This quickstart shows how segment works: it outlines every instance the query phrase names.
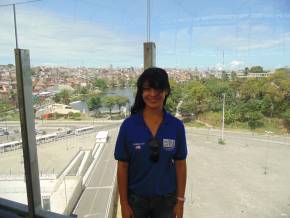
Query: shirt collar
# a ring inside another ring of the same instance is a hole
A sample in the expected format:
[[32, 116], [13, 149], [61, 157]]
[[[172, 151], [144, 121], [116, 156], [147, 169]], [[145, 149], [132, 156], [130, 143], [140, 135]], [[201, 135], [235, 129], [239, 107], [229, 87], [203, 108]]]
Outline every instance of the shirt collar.
[[[165, 125], [169, 124], [170, 116], [168, 112], [164, 109], [163, 110], [163, 120], [162, 124], [166, 124]], [[145, 124], [143, 116], [143, 111], [141, 111], [136, 114], [137, 115], [136, 119], [137, 117], [137, 122], [140, 124], [146, 125]]]

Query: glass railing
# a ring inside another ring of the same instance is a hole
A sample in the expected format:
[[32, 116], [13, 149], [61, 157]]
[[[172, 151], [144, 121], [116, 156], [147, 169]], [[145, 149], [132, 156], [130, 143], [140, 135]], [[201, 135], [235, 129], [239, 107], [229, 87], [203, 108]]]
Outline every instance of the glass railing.
[[17, 107], [18, 98], [16, 90], [16, 82], [15, 71], [14, 67], [5, 65], [6, 66], [0, 66], [1, 81], [0, 83], [1, 88], [0, 113], [0, 197], [3, 198], [25, 204], [27, 204], [25, 175], [24, 172], [24, 162], [22, 148], [21, 127], [20, 129], [19, 111]]

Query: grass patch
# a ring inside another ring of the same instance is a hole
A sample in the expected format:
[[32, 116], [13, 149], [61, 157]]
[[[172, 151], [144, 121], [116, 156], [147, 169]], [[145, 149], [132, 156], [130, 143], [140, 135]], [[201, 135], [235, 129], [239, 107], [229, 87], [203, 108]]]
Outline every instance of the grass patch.
[[209, 112], [201, 114], [198, 117], [199, 120], [203, 122], [207, 123], [212, 126], [217, 128], [221, 127], [222, 117], [222, 113], [218, 112]]
[[20, 119], [19, 113], [17, 112], [13, 113], [9, 113], [11, 114], [4, 113], [3, 116], [0, 117], [0, 119], [4, 121], [4, 120], [9, 121], [19, 121]]
[[263, 118], [262, 121], [265, 124], [261, 127], [256, 129], [255, 131], [258, 132], [262, 132], [269, 131], [273, 132], [277, 134], [285, 134], [287, 133], [287, 129], [285, 128], [283, 124], [283, 120], [282, 119], [274, 118]]
[[[263, 133], [266, 131], [270, 131], [277, 134], [283, 134], [287, 133], [287, 130], [283, 124], [283, 120], [278, 118], [271, 118], [265, 117], [260, 121], [264, 124], [260, 127], [256, 129], [252, 132]], [[222, 113], [220, 112], [206, 112], [208, 113], [200, 114], [198, 118], [198, 119], [203, 122], [207, 123], [215, 128], [221, 128], [222, 122]], [[252, 131], [249, 127], [247, 122], [241, 123], [243, 122], [236, 122], [229, 124], [225, 124], [225, 129], [245, 130]], [[199, 126], [199, 124], [192, 124], [198, 127], [205, 127], [203, 126]]]

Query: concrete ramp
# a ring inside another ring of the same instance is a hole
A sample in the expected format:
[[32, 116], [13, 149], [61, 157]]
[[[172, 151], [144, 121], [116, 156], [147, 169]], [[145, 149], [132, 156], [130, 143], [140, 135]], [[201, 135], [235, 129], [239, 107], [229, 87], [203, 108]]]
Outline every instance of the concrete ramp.
[[113, 157], [113, 151], [114, 145], [111, 143], [99, 143], [95, 145], [98, 147], [95, 148], [93, 153], [94, 159], [93, 163], [88, 171], [89, 175], [85, 175], [87, 181], [85, 189], [80, 199], [77, 204], [73, 214], [77, 215], [78, 218], [112, 218], [114, 213], [115, 208], [116, 188], [116, 162]]

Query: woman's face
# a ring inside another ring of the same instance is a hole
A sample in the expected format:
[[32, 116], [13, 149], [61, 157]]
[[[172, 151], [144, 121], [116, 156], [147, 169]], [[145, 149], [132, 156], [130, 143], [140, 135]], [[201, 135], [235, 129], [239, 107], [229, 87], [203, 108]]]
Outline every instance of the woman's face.
[[147, 81], [143, 84], [143, 89], [142, 96], [146, 107], [148, 107], [151, 109], [162, 109], [163, 107], [163, 103], [167, 94], [167, 92], [163, 90], [154, 89], [150, 87]]

